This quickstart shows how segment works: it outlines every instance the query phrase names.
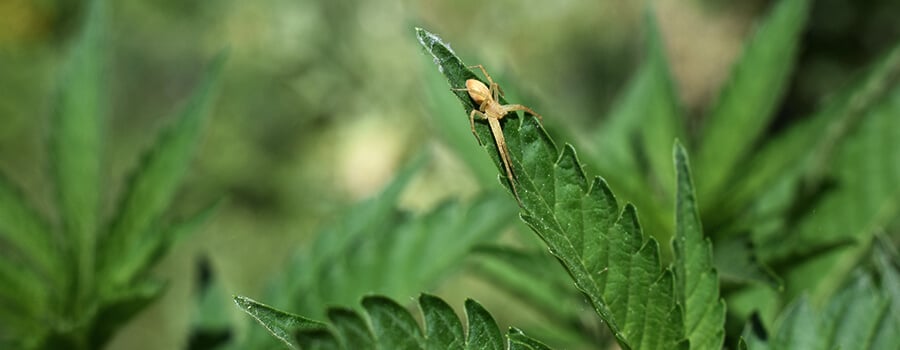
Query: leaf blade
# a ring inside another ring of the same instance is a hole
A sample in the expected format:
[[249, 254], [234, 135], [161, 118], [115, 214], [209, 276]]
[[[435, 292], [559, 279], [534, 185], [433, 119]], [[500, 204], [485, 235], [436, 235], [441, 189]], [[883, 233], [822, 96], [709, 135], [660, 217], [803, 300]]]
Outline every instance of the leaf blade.
[[724, 342], [725, 306], [724, 301], [719, 298], [719, 286], [718, 275], [713, 265], [711, 242], [703, 234], [687, 153], [681, 144], [676, 142], [674, 149], [674, 154], [676, 173], [676, 234], [674, 239], [675, 257], [676, 255], [675, 272], [678, 294], [684, 309], [686, 337], [690, 342], [692, 348], [703, 349], [720, 349]]
[[308, 319], [298, 315], [288, 313], [258, 302], [243, 296], [235, 296], [233, 299], [237, 307], [249, 315], [253, 318], [269, 331], [269, 333], [291, 348], [297, 348], [293, 339], [294, 333], [302, 331], [308, 331], [327, 330], [326, 324], [320, 322]]

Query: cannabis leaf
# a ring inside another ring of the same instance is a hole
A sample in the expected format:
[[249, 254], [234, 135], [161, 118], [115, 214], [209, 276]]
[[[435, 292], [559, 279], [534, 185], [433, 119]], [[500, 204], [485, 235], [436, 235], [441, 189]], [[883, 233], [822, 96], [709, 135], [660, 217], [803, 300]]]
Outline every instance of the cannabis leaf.
[[[644, 234], [639, 225], [635, 207], [627, 203], [622, 210], [605, 181], [598, 177], [589, 182], [572, 146], [566, 145], [560, 153], [537, 119], [532, 116], [509, 115], [502, 120], [522, 204], [521, 217], [545, 242], [571, 275], [576, 285], [590, 300], [595, 310], [607, 324], [621, 345], [627, 348], [687, 348], [689, 339], [699, 342], [695, 348], [715, 348], [723, 340], [724, 306], [718, 298], [718, 281], [712, 266], [709, 243], [703, 240], [683, 149], [677, 159], [679, 174], [679, 236], [675, 238], [681, 248], [680, 254], [700, 254], [696, 256], [680, 257], [676, 274], [661, 265], [658, 244], [654, 238]], [[422, 29], [417, 29], [418, 40], [432, 57], [453, 88], [463, 87], [466, 79], [478, 79], [440, 38]], [[464, 92], [454, 90], [467, 113], [476, 107]], [[490, 143], [483, 145], [501, 172], [499, 157]], [[487, 125], [477, 124], [476, 131], [484, 140], [491, 140]], [[686, 314], [679, 305], [684, 305]]]
[[802, 297], [787, 307], [776, 321], [773, 336], [760, 334], [751, 327], [747, 327], [743, 337], [749, 349], [841, 349], [894, 349], [900, 340], [900, 276], [897, 272], [896, 259], [890, 259], [882, 247], [875, 251], [875, 261], [880, 277], [880, 287], [869, 273], [859, 270], [850, 282], [830, 299], [822, 311], [815, 310], [808, 298]]
[[102, 172], [104, 124], [106, 120], [105, 82], [106, 10], [103, 1], [90, 1], [85, 25], [64, 66], [55, 105], [49, 150], [56, 195], [55, 208], [59, 224], [35, 210], [5, 176], [0, 176], [0, 238], [4, 253], [0, 260], [0, 348], [56, 348], [81, 349], [102, 347], [119, 327], [163, 293], [165, 284], [147, 277], [150, 269], [174, 242], [196, 228], [213, 211], [209, 208], [182, 222], [168, 222], [163, 216], [189, 163], [203, 123], [206, 118], [224, 61], [222, 54], [209, 65], [204, 81], [181, 116], [148, 151], [126, 187], [122, 205], [115, 208], [113, 229], [103, 226], [101, 201], [104, 191]]
[[680, 144], [676, 144], [674, 155], [677, 178], [676, 223], [676, 233], [674, 243], [676, 260], [675, 265], [676, 281], [680, 304], [684, 306], [685, 330], [692, 348], [701, 349], [720, 349], [724, 340], [725, 302], [720, 299], [717, 273], [713, 266], [711, 242], [703, 236], [695, 193], [686, 152]]
[[424, 322], [424, 331], [413, 316], [401, 305], [384, 296], [371, 296], [363, 298], [361, 305], [365, 311], [365, 316], [352, 310], [334, 307], [326, 312], [331, 325], [278, 310], [245, 297], [238, 296], [233, 299], [240, 309], [252, 316], [272, 334], [291, 348], [316, 349], [503, 349], [550, 349], [543, 344], [526, 336], [521, 331], [511, 328], [504, 338], [493, 318], [480, 304], [470, 299], [465, 302], [468, 330], [465, 334], [459, 319], [448, 304], [436, 296], [422, 294], [418, 299]]
[[[309, 248], [298, 251], [265, 296], [266, 300], [280, 307], [312, 317], [324, 317], [328, 305], [354, 305], [363, 295], [376, 293], [400, 300], [415, 295], [423, 288], [427, 288], [453, 270], [471, 249], [496, 237], [508, 223], [515, 209], [500, 195], [481, 196], [466, 202], [453, 201], [444, 203], [425, 213], [415, 215], [397, 210], [400, 195], [424, 163], [424, 157], [418, 157], [405, 167], [380, 194], [347, 210], [341, 218], [323, 229]], [[258, 332], [251, 335], [241, 348], [256, 348], [264, 346], [271, 338]]]
[[757, 31], [745, 46], [743, 54], [733, 68], [732, 74], [720, 94], [705, 123], [697, 160], [699, 178], [703, 181], [699, 191], [702, 198], [707, 198], [720, 191], [733, 172], [736, 165], [747, 156], [752, 145], [764, 131], [788, 83], [787, 77], [791, 70], [808, 11], [810, 0], [782, 0], [775, 4], [771, 12], [758, 27]]

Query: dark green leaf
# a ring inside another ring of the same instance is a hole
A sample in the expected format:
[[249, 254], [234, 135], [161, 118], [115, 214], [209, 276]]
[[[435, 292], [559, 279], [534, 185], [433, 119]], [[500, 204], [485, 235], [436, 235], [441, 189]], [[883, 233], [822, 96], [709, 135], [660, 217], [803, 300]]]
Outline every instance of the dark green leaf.
[[423, 293], [419, 299], [419, 303], [424, 319], [426, 331], [426, 337], [427, 343], [425, 348], [431, 350], [459, 350], [464, 349], [466, 343], [462, 325], [450, 305], [441, 299], [435, 296]]
[[371, 321], [373, 332], [379, 335], [377, 342], [379, 348], [390, 349], [422, 349], [425, 345], [425, 340], [421, 330], [413, 317], [404, 307], [385, 297], [375, 296], [363, 298], [362, 304], [368, 314]]
[[[349, 309], [334, 308], [329, 310], [328, 315], [336, 332], [332, 333], [325, 324], [281, 311], [243, 297], [235, 297], [235, 301], [240, 308], [255, 318], [273, 335], [292, 348], [296, 348], [295, 344], [303, 344], [305, 348], [371, 350], [380, 349], [461, 349], [505, 349], [503, 338], [491, 315], [475, 301], [466, 300], [466, 313], [468, 317], [468, 337], [464, 340], [462, 326], [450, 307], [442, 299], [424, 294], [419, 299], [427, 330], [423, 332], [411, 313], [401, 305], [383, 296], [371, 296], [363, 299], [362, 305], [369, 318], [365, 319], [358, 313]], [[516, 329], [511, 329], [507, 336], [512, 349], [547, 349], [541, 343], [528, 337]], [[296, 337], [294, 342], [285, 338], [290, 333]]]
[[345, 349], [366, 349], [376, 347], [375, 337], [366, 322], [353, 310], [340, 308], [332, 308], [327, 311], [328, 318], [332, 323]]
[[303, 331], [314, 331], [327, 330], [327, 326], [323, 323], [275, 309], [267, 305], [263, 304], [242, 296], [235, 296], [234, 301], [239, 308], [255, 319], [275, 337], [291, 348], [297, 348], [294, 343], [294, 334]]
[[[522, 205], [522, 218], [548, 245], [552, 254], [560, 260], [574, 279], [577, 287], [587, 295], [595, 309], [606, 322], [623, 347], [672, 348], [683, 346], [681, 315], [674, 301], [674, 289], [671, 273], [660, 266], [658, 245], [654, 239], [643, 236], [632, 207], [628, 205], [618, 220], [618, 204], [604, 181], [598, 178], [589, 184], [572, 147], [566, 145], [561, 154], [536, 118], [509, 114], [503, 120], [503, 128], [516, 178], [516, 184]], [[418, 40], [432, 56], [453, 89], [464, 85], [465, 80], [476, 77], [438, 37], [422, 29], [417, 29]], [[464, 91], [455, 91], [467, 114], [475, 107]], [[489, 128], [485, 123], [477, 123], [476, 129], [482, 140], [492, 140]], [[485, 141], [484, 147], [501, 170], [499, 157], [493, 143]]]
[[503, 339], [500, 330], [490, 313], [486, 310], [478, 303], [471, 299], [467, 299], [465, 303], [465, 307], [468, 323], [468, 331], [466, 341], [466, 349], [485, 349], [504, 350]]

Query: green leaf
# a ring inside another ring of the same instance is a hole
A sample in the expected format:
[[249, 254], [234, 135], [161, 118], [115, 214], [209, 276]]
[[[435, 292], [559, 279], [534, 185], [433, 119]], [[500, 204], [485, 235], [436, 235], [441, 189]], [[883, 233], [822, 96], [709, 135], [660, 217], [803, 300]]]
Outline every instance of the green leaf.
[[222, 201], [218, 201], [185, 219], [173, 223], [161, 229], [153, 229], [143, 242], [134, 248], [129, 258], [119, 263], [117, 269], [119, 278], [114, 280], [129, 282], [142, 273], [148, 270], [165, 255], [174, 243], [197, 231], [219, 208]]
[[527, 336], [520, 330], [515, 328], [511, 328], [507, 333], [507, 337], [509, 341], [509, 350], [549, 350], [550, 348], [544, 344], [538, 341]]
[[476, 272], [496, 288], [502, 289], [508, 294], [519, 298], [526, 307], [538, 310], [545, 320], [531, 324], [519, 324], [532, 334], [548, 341], [554, 341], [561, 347], [572, 347], [585, 346], [612, 339], [598, 339], [575, 325], [585, 326], [584, 312], [585, 302], [582, 293], [573, 287], [571, 279], [563, 267], [558, 264], [557, 260], [543, 249], [536, 251], [515, 249], [504, 246], [493, 245], [478, 248]]
[[[273, 303], [315, 318], [322, 318], [328, 305], [352, 305], [364, 295], [376, 293], [403, 300], [432, 285], [457, 268], [463, 258], [473, 247], [493, 239], [507, 226], [514, 210], [507, 200], [495, 194], [475, 198], [466, 203], [454, 202], [444, 203], [425, 213], [414, 215], [394, 209], [400, 194], [413, 175], [422, 167], [424, 158], [417, 158], [410, 163], [381, 194], [348, 210], [346, 214], [319, 232], [309, 248], [297, 252], [277, 282], [270, 287], [267, 296]], [[257, 334], [248, 337], [244, 347], [261, 347], [268, 339]]]
[[736, 165], [745, 159], [754, 144], [765, 130], [782, 95], [788, 84], [788, 78], [807, 16], [809, 0], [779, 0], [760, 25], [753, 36], [745, 46], [743, 52], [707, 118], [697, 156], [697, 172], [701, 186], [698, 190], [700, 198], [706, 201], [724, 188]]
[[426, 332], [426, 349], [432, 349], [437, 350], [441, 349], [454, 350], [459, 350], [463, 349], [466, 343], [463, 327], [450, 305], [441, 299], [435, 296], [427, 294], [422, 294], [419, 299], [419, 304], [423, 315]]
[[[488, 349], [504, 350], [508, 345], [512, 349], [548, 349], [541, 343], [528, 337], [517, 329], [510, 329], [505, 341], [491, 315], [475, 301], [467, 300], [465, 306], [467, 316], [468, 334], [464, 339], [462, 325], [450, 306], [438, 297], [422, 294], [419, 299], [419, 306], [423, 314], [426, 328], [424, 332], [411, 313], [401, 305], [390, 299], [382, 296], [370, 296], [361, 300], [365, 314], [342, 308], [329, 309], [330, 327], [324, 323], [281, 311], [241, 296], [234, 297], [238, 306], [262, 324], [271, 334], [292, 348], [297, 348], [297, 344], [314, 344], [317, 346], [302, 348], [345, 349], [363, 350], [372, 349]], [[288, 337], [293, 334], [294, 340]]]
[[294, 334], [301, 331], [314, 331], [327, 330], [327, 326], [324, 323], [308, 319], [298, 315], [292, 314], [276, 309], [243, 296], [234, 296], [234, 303], [243, 311], [255, 319], [275, 337], [291, 348], [298, 348], [294, 343]]
[[709, 239], [704, 237], [690, 172], [690, 168], [686, 152], [680, 143], [676, 143], [674, 151], [675, 165], [677, 177], [676, 220], [676, 233], [674, 243], [676, 260], [675, 271], [679, 299], [684, 308], [685, 335], [693, 349], [720, 349], [724, 341], [725, 303], [719, 297], [719, 284], [717, 271], [713, 268], [712, 247]]
[[33, 210], [31, 206], [27, 204], [25, 198], [11, 185], [6, 177], [0, 174], [0, 242], [8, 242], [25, 256], [28, 261], [36, 265], [37, 270], [47, 276], [51, 276], [52, 285], [58, 289], [63, 288], [65, 279], [61, 253], [53, 243], [54, 237], [46, 219]]
[[423, 333], [413, 317], [405, 308], [388, 298], [381, 296], [371, 296], [363, 299], [362, 304], [368, 314], [372, 327], [373, 332], [378, 335], [377, 344], [377, 348], [392, 349], [419, 349], [424, 348], [425, 341]]
[[131, 279], [135, 271], [128, 268], [122, 268], [122, 264], [136, 254], [140, 255], [141, 247], [150, 242], [162, 242], [158, 237], [151, 237], [154, 233], [153, 226], [169, 205], [188, 167], [204, 121], [208, 114], [226, 56], [223, 52], [211, 62], [203, 80], [174, 125], [162, 133], [156, 143], [144, 157], [129, 181], [108, 233], [101, 240], [102, 266], [109, 287], [115, 288]]
[[797, 201], [799, 182], [813, 178], [821, 178], [824, 166], [828, 164], [834, 156], [836, 144], [843, 140], [871, 106], [881, 100], [896, 82], [893, 78], [900, 69], [900, 45], [896, 45], [866, 70], [857, 83], [848, 85], [827, 101], [820, 110], [767, 141], [762, 147], [739, 171], [745, 175], [735, 182], [730, 196], [721, 199], [714, 214], [709, 217], [713, 225], [730, 222], [743, 222], [734, 219], [735, 215], [730, 213], [738, 212], [752, 203], [754, 214], [747, 222], [752, 222], [755, 238], [760, 239], [773, 236], [780, 241], [782, 237], [777, 229], [760, 230], [761, 227], [779, 227], [789, 220], [792, 201]]
[[375, 337], [364, 319], [358, 314], [352, 310], [341, 308], [332, 308], [327, 311], [328, 319], [332, 322], [344, 348], [351, 349], [357, 349], [372, 348], [376, 347]]
[[466, 349], [487, 349], [504, 350], [503, 339], [500, 330], [490, 313], [486, 310], [478, 303], [470, 298], [465, 301], [465, 308], [468, 319], [468, 331], [466, 341]]
[[667, 241], [672, 235], [671, 206], [664, 204], [674, 193], [671, 180], [675, 176], [671, 164], [671, 146], [676, 138], [684, 138], [686, 134], [677, 94], [673, 83], [664, 49], [653, 11], [648, 11], [645, 16], [645, 25], [647, 33], [646, 58], [606, 120], [595, 132], [592, 146], [586, 150], [589, 158], [605, 176], [611, 187], [622, 198], [644, 209], [645, 216], [643, 221], [646, 227], [658, 230], [654, 234], [657, 239]]
[[[291, 269], [285, 276], [293, 281], [274, 287], [272, 297], [305, 314], [320, 316], [324, 305], [349, 305], [366, 293], [379, 293], [399, 299], [413, 295], [420, 289], [431, 285], [453, 269], [474, 246], [496, 237], [508, 223], [512, 209], [505, 200], [495, 196], [477, 198], [468, 204], [449, 202], [419, 216], [391, 213], [384, 215], [388, 220], [362, 228], [351, 240], [340, 242], [341, 246], [327, 246], [335, 253], [325, 260], [319, 254], [326, 249], [316, 249], [300, 252], [291, 264]], [[319, 234], [312, 247], [324, 247], [320, 240], [331, 240], [336, 236], [349, 234], [340, 228], [328, 228]], [[351, 214], [342, 218], [340, 226], [361, 219]]]
[[101, 184], [102, 133], [106, 112], [104, 104], [105, 88], [104, 83], [106, 16], [104, 1], [91, 1], [89, 6], [83, 30], [65, 65], [54, 110], [53, 128], [49, 146], [58, 201], [57, 205], [66, 235], [68, 255], [72, 260], [70, 266], [77, 276], [76, 295], [73, 300], [85, 300], [93, 287], [96, 234], [99, 219]]
[[713, 256], [715, 269], [718, 273], [724, 290], [724, 285], [735, 287], [757, 283], [766, 285], [771, 288], [778, 290], [783, 289], [783, 281], [766, 265], [761, 262], [757, 254], [756, 249], [748, 237], [730, 237], [716, 240], [713, 246], [714, 252]]
[[895, 267], [896, 261], [888, 262], [883, 252], [885, 247], [875, 247], [875, 260], [881, 275], [881, 286], [877, 285], [870, 274], [859, 270], [855, 277], [828, 301], [823, 310], [814, 310], [807, 297], [801, 297], [787, 308], [775, 323], [775, 336], [768, 342], [758, 338], [748, 343], [750, 349], [873, 349], [894, 349], [900, 339], [900, 295], [897, 284], [898, 274]]
[[102, 348], [116, 332], [138, 313], [161, 297], [166, 287], [165, 283], [150, 280], [146, 280], [139, 283], [129, 285], [126, 289], [121, 289], [103, 299], [95, 317], [97, 321], [93, 323], [90, 332], [89, 348]]
[[900, 151], [900, 92], [900, 84], [895, 84], [878, 103], [871, 106], [843, 141], [836, 145], [834, 157], [827, 164], [827, 178], [833, 185], [810, 210], [808, 214], [799, 219], [795, 227], [789, 227], [793, 233], [791, 243], [806, 246], [844, 240], [855, 240], [858, 244], [817, 258], [791, 269], [786, 276], [788, 296], [798, 295], [803, 289], [812, 287], [811, 299], [818, 304], [839, 288], [845, 278], [854, 268], [858, 259], [864, 254], [875, 233], [896, 222], [900, 211]]
[[[428, 119], [434, 123], [434, 131], [440, 135], [442, 140], [448, 144], [475, 175], [476, 179], [481, 183], [490, 184], [496, 181], [496, 172], [493, 164], [484, 157], [478, 145], [471, 142], [472, 134], [468, 124], [460, 123], [459, 114], [455, 112], [456, 104], [455, 99], [448, 95], [446, 82], [440, 76], [428, 74], [424, 76], [426, 101], [429, 113], [432, 117]], [[431, 68], [430, 61], [428, 68]]]
[[[33, 271], [5, 255], [0, 257], [0, 342], [6, 337], [21, 339], [10, 339], [16, 341], [23, 341], [27, 338], [36, 340], [41, 338], [42, 334], [46, 333], [46, 325], [42, 320], [49, 308], [49, 292], [43, 280]], [[12, 334], [8, 336], [4, 332], [9, 332]]]
[[[672, 271], [662, 268], [659, 258], [659, 247], [654, 238], [645, 236], [638, 225], [634, 206], [626, 205], [620, 216], [618, 204], [605, 182], [598, 177], [589, 184], [572, 147], [567, 145], [560, 154], [537, 119], [510, 114], [502, 122], [522, 205], [522, 218], [548, 245], [552, 254], [561, 261], [575, 281], [576, 286], [585, 293], [602, 319], [606, 322], [623, 348], [679, 348], [687, 345], [683, 340], [682, 316], [675, 302]], [[453, 88], [463, 87], [466, 79], [477, 78], [436, 35], [417, 28], [418, 40], [432, 57]], [[467, 114], [475, 107], [464, 91], [455, 91]], [[497, 148], [490, 142], [485, 141], [484, 147], [501, 170]], [[488, 126], [478, 122], [475, 129], [483, 140], [492, 140]]]

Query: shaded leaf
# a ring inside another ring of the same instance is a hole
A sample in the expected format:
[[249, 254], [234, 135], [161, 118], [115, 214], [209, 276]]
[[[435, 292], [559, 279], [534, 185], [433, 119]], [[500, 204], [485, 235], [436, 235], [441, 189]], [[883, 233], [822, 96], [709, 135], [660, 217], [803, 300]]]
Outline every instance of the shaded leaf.
[[121, 264], [136, 255], [140, 256], [142, 247], [156, 247], [167, 240], [154, 236], [153, 226], [169, 205], [188, 167], [204, 121], [212, 103], [212, 99], [226, 56], [223, 52], [210, 63], [204, 79], [199, 85], [175, 124], [161, 134], [154, 146], [144, 155], [140, 164], [130, 178], [108, 233], [101, 239], [101, 252], [105, 258], [102, 263], [107, 281], [112, 288], [127, 282], [136, 273], [135, 268], [123, 268]]
[[712, 197], [722, 189], [737, 164], [745, 158], [753, 145], [765, 130], [786, 87], [806, 19], [809, 5], [809, 0], [779, 0], [758, 27], [752, 38], [745, 45], [742, 55], [732, 69], [731, 74], [706, 120], [697, 156], [697, 174], [701, 184], [698, 192], [701, 199]]
[[64, 281], [62, 262], [62, 252], [58, 250], [53, 241], [54, 237], [47, 221], [27, 204], [25, 199], [10, 183], [6, 177], [0, 174], [0, 242], [9, 243], [23, 254], [28, 261], [36, 265], [37, 269], [45, 275], [53, 277], [53, 281], [56, 288], [62, 288]]
[[127, 321], [131, 319], [138, 313], [162, 296], [167, 284], [160, 282], [147, 280], [140, 283], [131, 285], [124, 289], [117, 290], [114, 294], [107, 296], [101, 303], [95, 319], [100, 321], [94, 323], [90, 333], [90, 348], [102, 348], [119, 329], [126, 325]]
[[858, 349], [895, 349], [900, 339], [900, 313], [897, 312], [900, 298], [897, 288], [898, 273], [894, 262], [888, 262], [884, 254], [884, 247], [875, 247], [875, 261], [881, 276], [881, 284], [877, 285], [870, 274], [859, 270], [852, 280], [830, 299], [822, 310], [815, 310], [805, 296], [798, 299], [785, 310], [776, 322], [774, 328], [774, 335], [771, 340], [756, 337], [747, 343], [749, 349]]

